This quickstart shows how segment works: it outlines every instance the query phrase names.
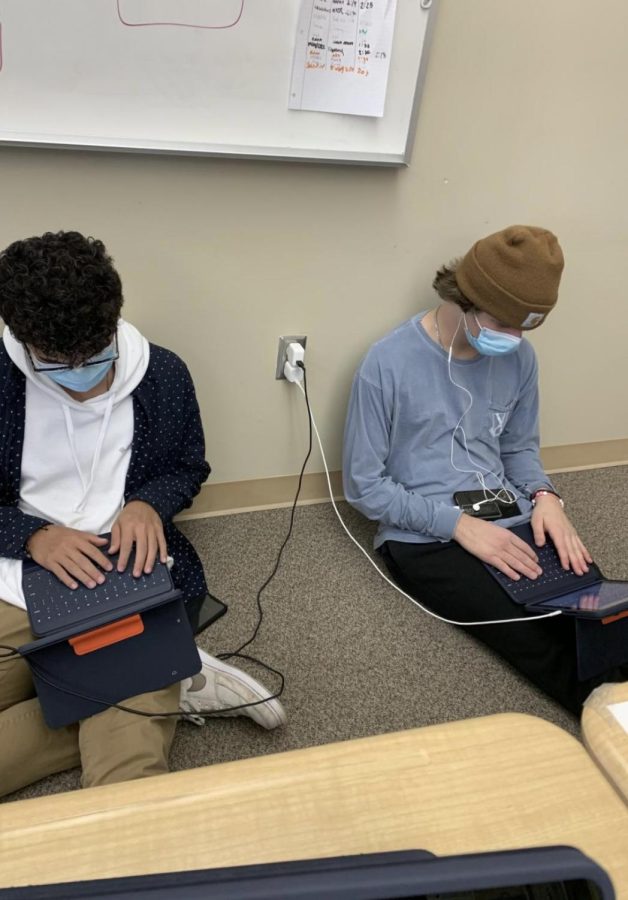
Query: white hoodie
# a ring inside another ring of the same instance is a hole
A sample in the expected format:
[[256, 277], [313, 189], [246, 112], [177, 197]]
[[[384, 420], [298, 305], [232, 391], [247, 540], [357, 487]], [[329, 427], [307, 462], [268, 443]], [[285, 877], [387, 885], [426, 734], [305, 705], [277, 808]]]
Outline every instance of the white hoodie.
[[[145, 374], [149, 359], [149, 343], [131, 324], [121, 319], [117, 328], [119, 357], [115, 364], [115, 377], [110, 389], [104, 394], [83, 402], [76, 401], [45, 374], [35, 372], [23, 347], [5, 326], [3, 338], [8, 355], [26, 377], [25, 425], [18, 508], [23, 512], [64, 526], [98, 534], [108, 532], [124, 503], [124, 488], [130, 460], [133, 435], [133, 408], [131, 394]], [[22, 561], [0, 557], [0, 598], [25, 609], [22, 587]]]

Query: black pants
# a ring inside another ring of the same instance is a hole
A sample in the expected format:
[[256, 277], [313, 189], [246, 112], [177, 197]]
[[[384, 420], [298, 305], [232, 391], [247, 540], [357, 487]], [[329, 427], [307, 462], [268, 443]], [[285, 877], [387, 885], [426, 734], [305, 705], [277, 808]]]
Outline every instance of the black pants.
[[[382, 546], [381, 552], [391, 576], [404, 591], [414, 597], [438, 615], [461, 622], [525, 617], [523, 610], [514, 603], [491, 576], [480, 561], [455, 542], [420, 544], [389, 541]], [[583, 703], [591, 691], [601, 683], [628, 680], [628, 666], [614, 668], [584, 682], [578, 679], [575, 619], [566, 615], [526, 623], [473, 626], [464, 629], [498, 654], [539, 688], [571, 712], [579, 715]]]

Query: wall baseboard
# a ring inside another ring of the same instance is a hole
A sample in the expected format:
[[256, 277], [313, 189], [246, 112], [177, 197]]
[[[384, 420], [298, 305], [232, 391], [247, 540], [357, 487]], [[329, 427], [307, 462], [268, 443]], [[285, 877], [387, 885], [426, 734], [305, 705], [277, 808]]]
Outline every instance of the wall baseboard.
[[[298, 482], [298, 476], [292, 475], [236, 482], [215, 483], [209, 482], [204, 484], [192, 507], [176, 518], [183, 520], [287, 507], [292, 505]], [[548, 474], [624, 465], [628, 465], [628, 439], [615, 440], [582, 444], [566, 445], [542, 448], [541, 453], [543, 464]], [[299, 506], [330, 501], [326, 476], [323, 472], [304, 475], [300, 497]], [[330, 478], [335, 499], [342, 500], [343, 496], [341, 471], [330, 472]]]
[[608, 467], [628, 464], [628, 438], [607, 441], [549, 447], [541, 448], [541, 455], [542, 461], [547, 473], [565, 472]]
[[[287, 507], [292, 505], [298, 484], [298, 475], [291, 475], [244, 481], [212, 484], [211, 481], [204, 484], [191, 509], [181, 514], [178, 519], [198, 518]], [[299, 501], [299, 505], [304, 505], [329, 501], [329, 493], [325, 472], [304, 474]], [[330, 478], [335, 499], [342, 500], [343, 496], [341, 471], [330, 472]]]

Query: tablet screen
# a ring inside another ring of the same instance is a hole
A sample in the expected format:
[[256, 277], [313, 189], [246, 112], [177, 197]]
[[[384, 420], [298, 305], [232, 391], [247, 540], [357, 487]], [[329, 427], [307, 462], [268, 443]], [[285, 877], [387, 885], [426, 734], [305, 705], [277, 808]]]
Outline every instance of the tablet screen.
[[545, 601], [541, 604], [544, 608], [599, 611], [607, 611], [628, 609], [628, 582], [620, 582], [606, 581], [591, 586], [587, 586], [559, 597]]

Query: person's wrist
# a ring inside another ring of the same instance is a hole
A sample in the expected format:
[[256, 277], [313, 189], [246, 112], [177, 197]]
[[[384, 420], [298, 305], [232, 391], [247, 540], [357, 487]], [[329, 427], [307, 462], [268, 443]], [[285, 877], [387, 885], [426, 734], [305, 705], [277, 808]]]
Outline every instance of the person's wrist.
[[564, 506], [564, 501], [555, 491], [545, 488], [534, 491], [530, 496], [530, 501], [534, 509], [540, 503], [544, 504], [549, 501], [551, 503], [558, 503], [562, 509]]
[[452, 537], [456, 539], [467, 531], [469, 525], [473, 523], [474, 521], [473, 517], [463, 512], [458, 518]]
[[38, 535], [46, 531], [51, 527], [50, 524], [44, 524], [35, 530], [27, 539], [24, 544], [24, 549], [27, 555], [31, 558], [31, 547], [33, 539]]

